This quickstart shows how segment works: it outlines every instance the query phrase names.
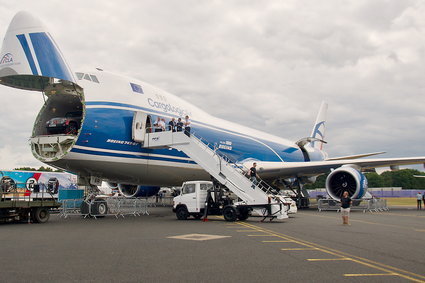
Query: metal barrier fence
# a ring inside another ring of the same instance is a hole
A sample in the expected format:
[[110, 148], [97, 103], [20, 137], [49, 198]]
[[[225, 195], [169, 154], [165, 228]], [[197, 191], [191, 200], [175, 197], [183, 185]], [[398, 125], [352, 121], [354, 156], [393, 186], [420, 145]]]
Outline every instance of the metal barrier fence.
[[[418, 190], [402, 189], [402, 187], [385, 187], [383, 188], [368, 188], [367, 192], [374, 196], [376, 198], [396, 198], [400, 197], [407, 198], [412, 198], [416, 197], [417, 193], [419, 192], [423, 193], [425, 190]], [[325, 188], [321, 189], [317, 189], [309, 190], [308, 191], [311, 198], [315, 198], [319, 196], [329, 197]]]
[[148, 202], [148, 206], [154, 207], [161, 206], [162, 206], [166, 207], [173, 206], [173, 201], [174, 197], [172, 196], [158, 197], [154, 196], [152, 197], [144, 199]]
[[84, 201], [81, 199], [65, 199], [60, 201], [58, 201], [62, 204], [60, 208], [59, 209], [59, 216], [65, 218], [66, 218], [71, 215], [82, 215], [81, 210], [80, 212], [81, 203]]
[[90, 216], [95, 218], [107, 216], [124, 217], [128, 215], [138, 216], [143, 215], [149, 215], [148, 208], [148, 203], [145, 199], [114, 197], [109, 197], [111, 198], [98, 199], [87, 201], [80, 199], [69, 199], [61, 201], [62, 205], [60, 209], [60, 217], [66, 218], [72, 215], [79, 215], [84, 217], [88, 217]]
[[[371, 199], [353, 199], [352, 201], [351, 210], [360, 210], [364, 212], [368, 211], [373, 212], [388, 211], [389, 209], [387, 205], [387, 201], [384, 199], [378, 199], [375, 198]], [[340, 209], [340, 202], [332, 199], [318, 199], [318, 211], [328, 210], [332, 210], [339, 211]]]

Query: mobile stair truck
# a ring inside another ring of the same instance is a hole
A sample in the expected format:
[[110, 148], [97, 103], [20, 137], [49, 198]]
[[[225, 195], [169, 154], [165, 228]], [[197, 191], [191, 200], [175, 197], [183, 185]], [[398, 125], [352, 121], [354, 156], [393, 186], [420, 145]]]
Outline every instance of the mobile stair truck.
[[193, 160], [213, 177], [213, 179], [225, 187], [236, 196], [234, 200], [226, 195], [224, 190], [213, 186], [211, 182], [200, 181], [184, 183], [182, 190], [181, 195], [175, 198], [173, 208], [176, 213], [178, 219], [186, 219], [191, 215], [197, 218], [208, 215], [223, 215], [226, 221], [244, 220], [248, 218], [254, 210], [257, 215], [263, 216], [263, 221], [268, 218], [270, 221], [274, 219], [284, 219], [288, 218], [287, 212], [288, 206], [283, 197], [277, 194], [273, 188], [261, 181], [254, 185], [247, 177], [239, 165], [230, 162], [228, 158], [216, 151], [214, 146], [204, 142], [191, 133], [189, 137], [183, 132], [177, 132], [167, 131], [165, 132], [147, 133], [139, 140], [134, 140], [141, 142], [143, 147], [148, 148], [173, 148], [182, 151]]
[[13, 188], [9, 188], [6, 190], [0, 190], [0, 222], [23, 221], [31, 221], [34, 223], [44, 223], [48, 221], [50, 217], [50, 210], [54, 208], [59, 208], [61, 204], [55, 199], [51, 193], [45, 192], [21, 192]]

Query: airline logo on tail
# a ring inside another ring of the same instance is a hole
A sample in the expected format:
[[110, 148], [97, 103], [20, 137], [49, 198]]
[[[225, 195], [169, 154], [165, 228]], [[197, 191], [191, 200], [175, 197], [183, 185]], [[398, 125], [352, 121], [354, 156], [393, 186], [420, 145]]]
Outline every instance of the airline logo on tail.
[[70, 81], [74, 81], [72, 74], [63, 59], [58, 47], [52, 39], [49, 33], [43, 32], [35, 32], [37, 33], [21, 34], [16, 35], [24, 52], [31, 69], [33, 75], [39, 75], [67, 80]]
[[[325, 121], [322, 121], [317, 124], [316, 125], [314, 130], [313, 131], [313, 137], [319, 139], [323, 140], [325, 136], [324, 134], [325, 126]], [[323, 130], [323, 134], [322, 132]]]
[[1, 58], [0, 63], [1, 64], [9, 64], [13, 63], [13, 55], [11, 53], [7, 53]]
[[312, 137], [321, 141], [316, 140], [312, 142], [312, 146], [321, 150], [323, 150], [323, 145], [325, 137], [325, 133], [326, 125], [325, 127], [328, 106], [326, 102], [322, 102], [319, 112], [317, 116], [315, 124], [312, 131], [311, 136]]

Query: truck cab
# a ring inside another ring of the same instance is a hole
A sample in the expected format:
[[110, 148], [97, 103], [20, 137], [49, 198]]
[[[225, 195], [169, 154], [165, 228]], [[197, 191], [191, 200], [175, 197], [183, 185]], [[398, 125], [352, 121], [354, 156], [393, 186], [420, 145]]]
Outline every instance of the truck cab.
[[207, 198], [208, 190], [213, 189], [213, 183], [209, 181], [189, 181], [183, 183], [180, 195], [175, 197], [173, 200], [173, 210], [176, 214], [178, 219], [183, 220], [187, 219], [190, 215], [197, 219], [201, 218], [204, 212], [205, 206], [205, 202]]

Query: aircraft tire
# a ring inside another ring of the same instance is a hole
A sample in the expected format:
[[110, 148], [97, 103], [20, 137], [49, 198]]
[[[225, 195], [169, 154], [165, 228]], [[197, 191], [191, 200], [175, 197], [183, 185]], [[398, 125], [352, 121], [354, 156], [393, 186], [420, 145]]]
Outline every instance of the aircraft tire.
[[102, 199], [96, 199], [95, 201], [91, 203], [92, 207], [91, 212], [92, 215], [98, 217], [104, 217], [107, 215], [108, 211], [108, 207], [106, 201]]
[[226, 206], [223, 210], [223, 215], [225, 220], [229, 222], [233, 222], [237, 220], [237, 214], [236, 209], [232, 206]]
[[176, 212], [176, 216], [178, 220], [188, 220], [186, 219], [190, 216], [189, 215], [187, 208], [183, 206], [181, 206], [177, 208]]

